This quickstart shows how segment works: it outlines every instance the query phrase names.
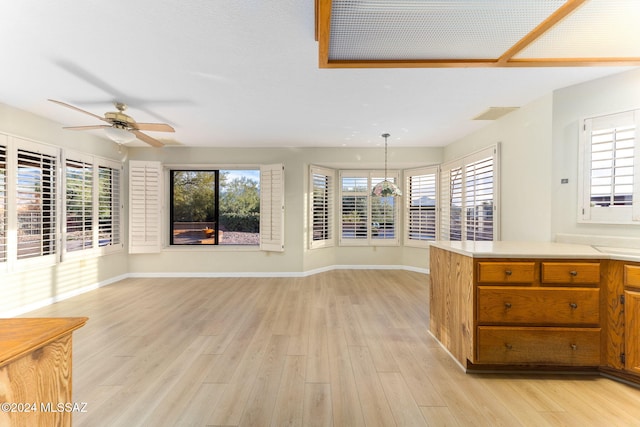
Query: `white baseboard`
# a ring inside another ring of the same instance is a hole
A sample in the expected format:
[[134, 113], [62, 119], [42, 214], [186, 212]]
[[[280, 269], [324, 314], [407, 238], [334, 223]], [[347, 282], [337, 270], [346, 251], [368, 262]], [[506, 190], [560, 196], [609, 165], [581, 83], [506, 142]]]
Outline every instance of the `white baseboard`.
[[429, 274], [429, 270], [410, 266], [392, 265], [334, 265], [301, 272], [193, 272], [139, 273], [129, 273], [113, 277], [113, 278], [67, 292], [2, 313], [0, 313], [0, 317], [9, 318], [18, 316], [38, 309], [82, 294], [111, 284], [129, 278], [212, 278], [241, 277], [256, 278], [263, 277], [267, 278], [276, 277], [306, 277], [325, 272], [335, 270], [347, 269], [362, 270], [405, 270], [425, 274]]
[[15, 317], [38, 309], [85, 293], [117, 282], [127, 278], [128, 274], [124, 274], [90, 285], [67, 292], [52, 296], [52, 297], [26, 305], [0, 314], [0, 317], [7, 318]]
[[425, 274], [429, 274], [429, 270], [416, 267], [397, 265], [333, 265], [300, 272], [190, 272], [170, 272], [148, 273], [130, 273], [127, 277], [136, 278], [214, 278], [237, 277], [248, 277], [252, 278], [261, 277], [306, 277], [325, 272], [336, 270], [350, 269], [357, 270], [405, 270]]

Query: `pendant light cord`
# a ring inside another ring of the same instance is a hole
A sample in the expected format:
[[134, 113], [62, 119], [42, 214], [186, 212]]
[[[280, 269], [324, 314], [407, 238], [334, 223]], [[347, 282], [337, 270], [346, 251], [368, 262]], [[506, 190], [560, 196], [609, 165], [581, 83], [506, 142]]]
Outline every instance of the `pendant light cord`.
[[381, 135], [383, 136], [385, 140], [385, 155], [384, 174], [384, 180], [387, 181], [387, 138], [391, 135], [387, 133], [385, 133]]

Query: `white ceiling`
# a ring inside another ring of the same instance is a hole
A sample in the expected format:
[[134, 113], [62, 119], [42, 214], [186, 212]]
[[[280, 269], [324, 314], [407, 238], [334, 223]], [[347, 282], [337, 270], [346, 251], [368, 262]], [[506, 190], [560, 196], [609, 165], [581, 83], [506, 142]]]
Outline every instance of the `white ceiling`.
[[152, 137], [171, 140], [185, 146], [248, 147], [363, 147], [383, 145], [382, 133], [390, 132], [389, 144], [397, 146], [444, 146], [488, 124], [471, 119], [489, 107], [522, 106], [553, 90], [629, 69], [625, 67], [535, 68], [483, 68], [319, 69], [318, 46], [314, 36], [314, 0], [83, 0], [7, 0], [0, 3], [0, 102], [55, 120], [65, 126], [101, 124], [94, 118], [46, 101], [50, 97], [100, 115], [113, 110], [114, 100], [130, 105], [127, 113], [140, 122], [167, 122], [176, 128], [175, 134], [148, 132]]

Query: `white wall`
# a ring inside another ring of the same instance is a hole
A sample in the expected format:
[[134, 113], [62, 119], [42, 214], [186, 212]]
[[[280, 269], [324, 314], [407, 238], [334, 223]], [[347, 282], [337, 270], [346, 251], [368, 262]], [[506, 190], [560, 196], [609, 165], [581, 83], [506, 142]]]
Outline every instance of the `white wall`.
[[[579, 224], [577, 220], [578, 192], [578, 157], [579, 121], [590, 116], [613, 113], [640, 108], [640, 68], [630, 71], [602, 78], [556, 91], [553, 96], [553, 145], [552, 149], [553, 171], [551, 192], [552, 196], [552, 234], [564, 233], [573, 235], [596, 236], [640, 237], [640, 225], [634, 226]], [[561, 178], [569, 178], [569, 184], [560, 184]], [[597, 238], [591, 240], [597, 243]]]
[[[426, 249], [398, 247], [337, 247], [309, 250], [307, 238], [308, 176], [310, 164], [328, 167], [362, 169], [384, 167], [384, 153], [382, 149], [326, 148], [281, 148], [273, 149], [189, 148], [170, 147], [160, 150], [131, 148], [130, 158], [136, 160], [156, 160], [166, 164], [254, 165], [276, 163], [285, 163], [285, 251], [281, 253], [223, 247], [167, 247], [159, 254], [133, 254], [128, 257], [128, 268], [131, 273], [140, 275], [159, 274], [190, 274], [205, 275], [228, 274], [275, 274], [308, 272], [334, 266], [358, 266], [401, 265], [425, 270], [428, 265], [428, 253]], [[442, 150], [438, 148], [389, 148], [389, 169], [407, 168], [438, 163], [441, 159]]]
[[[70, 295], [112, 280], [127, 273], [126, 251], [89, 259], [67, 261], [48, 267], [20, 269], [9, 273], [0, 273], [0, 315], [9, 316], [28, 308], [34, 308], [39, 305], [51, 302], [62, 295]], [[120, 153], [114, 143], [85, 132], [80, 133], [63, 130], [59, 124], [0, 103], [0, 133], [96, 155], [116, 160], [120, 160], [127, 153]]]
[[455, 159], [500, 142], [501, 150], [500, 166], [501, 170], [500, 191], [501, 240], [519, 240], [548, 241], [551, 237], [551, 170], [552, 161], [551, 154], [552, 140], [551, 136], [552, 96], [549, 94], [505, 116], [482, 129], [446, 147], [444, 153], [445, 161]]

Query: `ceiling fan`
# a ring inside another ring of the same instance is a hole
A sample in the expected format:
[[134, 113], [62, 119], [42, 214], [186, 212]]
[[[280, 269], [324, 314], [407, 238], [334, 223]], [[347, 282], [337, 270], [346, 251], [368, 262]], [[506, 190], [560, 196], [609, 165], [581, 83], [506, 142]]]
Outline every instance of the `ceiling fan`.
[[104, 117], [89, 112], [74, 106], [57, 100], [49, 99], [49, 101], [91, 116], [105, 122], [110, 123], [107, 125], [98, 125], [80, 126], [64, 127], [64, 129], [77, 130], [81, 130], [104, 129], [110, 139], [119, 144], [130, 142], [137, 138], [142, 141], [154, 147], [161, 147], [165, 145], [162, 142], [140, 131], [171, 132], [176, 132], [173, 127], [164, 123], [138, 123], [131, 117], [123, 112], [128, 108], [124, 103], [117, 102], [113, 103], [118, 111], [105, 113]]

